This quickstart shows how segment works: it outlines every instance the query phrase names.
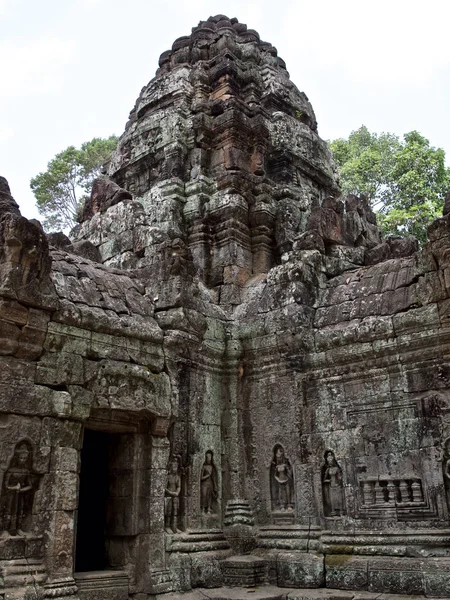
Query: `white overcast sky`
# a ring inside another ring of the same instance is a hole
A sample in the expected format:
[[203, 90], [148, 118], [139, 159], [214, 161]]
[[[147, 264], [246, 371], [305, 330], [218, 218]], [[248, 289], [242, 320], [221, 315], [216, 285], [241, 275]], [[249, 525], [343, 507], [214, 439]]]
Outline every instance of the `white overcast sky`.
[[319, 125], [319, 134], [325, 139], [344, 137], [363, 123], [376, 132], [388, 131], [401, 135], [415, 128], [431, 140], [432, 145], [443, 147], [450, 164], [450, 44], [449, 40], [450, 0], [261, 0], [0, 0], [0, 174], [6, 177], [23, 214], [29, 218], [38, 216], [29, 186], [29, 179], [46, 168], [47, 162], [58, 152], [70, 145], [78, 145], [97, 136], [120, 135], [141, 88], [154, 76], [159, 56], [178, 37], [188, 34], [199, 21], [219, 13], [235, 17], [260, 33], [262, 39], [271, 42], [285, 61], [292, 80], [311, 100]]

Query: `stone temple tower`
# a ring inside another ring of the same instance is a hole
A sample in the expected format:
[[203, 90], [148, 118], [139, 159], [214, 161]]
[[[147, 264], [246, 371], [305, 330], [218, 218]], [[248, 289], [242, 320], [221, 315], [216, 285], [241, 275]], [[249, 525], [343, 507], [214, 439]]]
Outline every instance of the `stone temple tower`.
[[294, 86], [276, 49], [235, 19], [219, 15], [201, 23], [162, 54], [155, 78], [142, 90], [104, 176], [97, 180], [70, 239], [62, 234], [45, 234], [39, 224], [23, 218], [4, 178], [0, 180], [0, 591], [10, 598], [72, 598], [76, 600], [147, 600], [157, 595], [191, 593], [195, 587], [211, 599], [238, 598], [256, 584], [263, 598], [299, 597], [353, 597], [353, 591], [450, 597], [450, 390], [449, 279], [450, 217], [447, 213], [429, 228], [429, 242], [419, 249], [414, 239], [382, 238], [366, 198], [342, 197], [330, 152], [317, 133], [316, 118], [307, 97]]
[[[141, 209], [138, 222], [129, 206], [126, 221], [121, 218], [123, 233], [116, 222], [110, 235], [105, 230], [105, 219], [99, 215], [83, 224], [76, 236], [80, 239], [94, 239], [104, 262], [115, 267], [140, 268], [152, 264], [160, 253], [162, 244], [179, 243], [189, 253], [196, 273], [208, 287], [220, 292], [220, 304], [229, 306], [241, 304], [241, 287], [254, 276], [268, 272], [292, 246], [295, 237], [314, 226], [314, 218], [326, 198], [339, 193], [329, 149], [318, 136], [315, 115], [307, 98], [290, 80], [284, 63], [273, 46], [261, 41], [258, 34], [237, 21], [220, 15], [194, 27], [191, 35], [177, 39], [171, 50], [162, 54], [156, 76], [141, 92], [108, 170], [111, 179], [132, 194]], [[348, 238], [362, 246], [366, 236], [374, 233], [361, 228]], [[96, 242], [95, 229], [104, 231], [101, 245]], [[92, 205], [90, 216], [102, 208]]]

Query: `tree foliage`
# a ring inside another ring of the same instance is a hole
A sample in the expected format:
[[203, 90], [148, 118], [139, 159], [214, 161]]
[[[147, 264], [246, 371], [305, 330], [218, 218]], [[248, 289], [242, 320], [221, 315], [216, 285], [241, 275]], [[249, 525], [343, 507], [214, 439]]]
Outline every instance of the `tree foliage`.
[[339, 170], [341, 185], [344, 193], [365, 194], [378, 212], [378, 222], [384, 234], [399, 235], [415, 235], [422, 242], [426, 240], [426, 230], [430, 222], [441, 215], [446, 192], [450, 190], [450, 169], [445, 166], [445, 153], [443, 149], [431, 147], [429, 140], [416, 131], [405, 134], [402, 140], [391, 133], [372, 134], [364, 125], [351, 133], [348, 139], [338, 139], [329, 143]]
[[70, 146], [55, 156], [47, 165], [47, 170], [31, 179], [30, 186], [36, 198], [38, 210], [44, 217], [43, 225], [47, 230], [66, 229], [74, 226], [84, 198], [90, 191], [93, 181], [100, 173], [102, 165], [108, 161], [117, 144], [118, 138], [114, 135], [106, 139], [94, 137], [91, 141], [83, 143], [79, 149]]

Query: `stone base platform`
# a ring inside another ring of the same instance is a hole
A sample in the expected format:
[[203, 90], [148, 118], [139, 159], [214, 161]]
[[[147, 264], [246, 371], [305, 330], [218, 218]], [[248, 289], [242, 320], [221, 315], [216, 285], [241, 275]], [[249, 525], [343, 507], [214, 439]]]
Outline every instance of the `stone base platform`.
[[[190, 592], [179, 594], [167, 594], [154, 596], [156, 600], [425, 600], [426, 596], [417, 596], [370, 592], [364, 591], [352, 591], [323, 588], [315, 589], [294, 589], [282, 588], [274, 586], [247, 587], [249, 588], [237, 587], [225, 587], [209, 589], [202, 588], [198, 588]], [[443, 600], [450, 600], [450, 598], [444, 598]]]
[[225, 586], [230, 587], [236, 587], [247, 586], [251, 587], [263, 584], [267, 581], [267, 561], [251, 555], [245, 555], [241, 556], [233, 556], [220, 562]]
[[78, 596], [80, 600], [128, 600], [129, 594], [128, 574], [123, 571], [93, 571], [91, 572], [83, 572], [75, 573], [74, 576], [78, 590]]

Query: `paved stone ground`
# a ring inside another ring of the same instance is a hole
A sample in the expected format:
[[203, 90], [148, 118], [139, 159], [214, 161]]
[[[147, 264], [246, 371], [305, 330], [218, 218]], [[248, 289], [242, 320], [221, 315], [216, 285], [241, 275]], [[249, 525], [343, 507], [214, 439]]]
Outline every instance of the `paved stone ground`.
[[[209, 589], [199, 588], [188, 593], [180, 594], [170, 594], [164, 595], [164, 600], [414, 600], [425, 599], [425, 596], [416, 596], [373, 592], [338, 590], [321, 588], [317, 589], [290, 589], [273, 586], [256, 586], [258, 587], [246, 588], [235, 587], [229, 588], [225, 587]], [[162, 599], [162, 596], [157, 596], [158, 599]], [[445, 598], [439, 600], [450, 600]]]

